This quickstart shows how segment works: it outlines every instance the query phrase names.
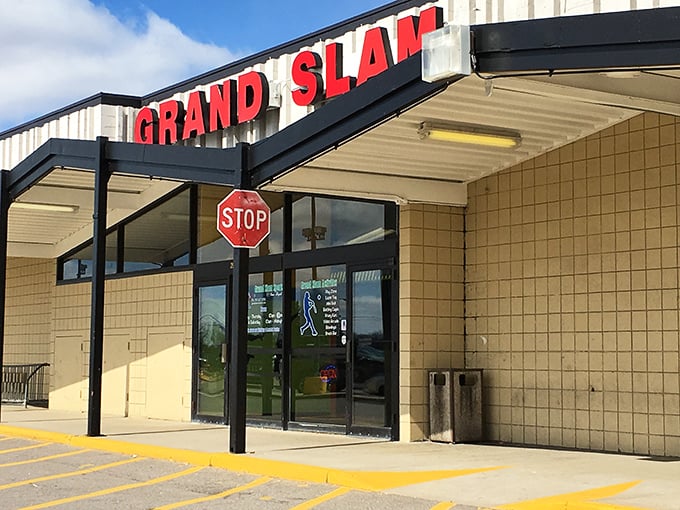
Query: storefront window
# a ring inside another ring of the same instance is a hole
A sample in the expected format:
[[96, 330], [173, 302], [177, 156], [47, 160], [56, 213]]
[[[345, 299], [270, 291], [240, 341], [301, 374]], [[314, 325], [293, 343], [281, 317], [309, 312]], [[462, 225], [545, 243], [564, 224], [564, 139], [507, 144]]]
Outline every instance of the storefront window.
[[247, 417], [280, 421], [282, 409], [282, 396], [283, 344], [283, 288], [281, 271], [249, 275], [248, 327], [247, 404]]
[[[216, 229], [217, 213], [217, 204], [231, 192], [232, 188], [216, 186], [201, 186], [199, 190], [198, 213], [198, 242], [197, 263], [205, 263], [233, 259], [233, 248]], [[271, 209], [271, 233], [258, 247], [250, 250], [250, 256], [254, 257], [282, 253], [283, 243], [283, 194], [277, 193], [259, 192], [262, 197]]]
[[185, 265], [189, 264], [190, 240], [190, 191], [186, 189], [177, 195], [160, 204], [124, 226], [124, 272], [146, 270]]
[[291, 368], [292, 398], [291, 420], [296, 421], [344, 425], [346, 420], [346, 355], [347, 331], [346, 308], [346, 270], [344, 265], [300, 269], [294, 272], [294, 300], [292, 304], [291, 336], [292, 340], [292, 364]]
[[[91, 242], [86, 246], [73, 254], [64, 258], [62, 267], [63, 275], [63, 279], [68, 280], [92, 277], [93, 265], [93, 245]], [[117, 270], [117, 232], [114, 231], [106, 236], [106, 259], [105, 274], [114, 274]]]
[[297, 196], [293, 206], [292, 245], [294, 251], [311, 250], [328, 247], [357, 244], [382, 240], [394, 234], [394, 229], [385, 224], [386, 206], [382, 204], [320, 197]]

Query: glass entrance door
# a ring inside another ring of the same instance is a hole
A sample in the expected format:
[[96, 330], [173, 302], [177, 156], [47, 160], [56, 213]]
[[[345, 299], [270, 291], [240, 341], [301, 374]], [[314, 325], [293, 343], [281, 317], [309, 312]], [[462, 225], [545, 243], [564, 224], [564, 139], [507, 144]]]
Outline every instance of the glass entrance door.
[[345, 429], [347, 418], [347, 368], [346, 273], [344, 265], [298, 269], [294, 273], [294, 294], [291, 313], [291, 421], [312, 424], [327, 428], [335, 426]]
[[196, 336], [195, 391], [195, 414], [198, 418], [223, 423], [227, 422], [227, 406], [225, 405], [228, 381], [228, 368], [227, 359], [229, 344], [227, 303], [228, 289], [227, 283], [202, 286], [197, 289], [198, 328]]
[[350, 431], [359, 432], [363, 429], [384, 429], [393, 426], [391, 412], [393, 391], [397, 388], [392, 357], [396, 355], [396, 341], [392, 328], [393, 272], [390, 267], [382, 268], [350, 271], [350, 297], [351, 301], [349, 355], [350, 363], [351, 385], [349, 415]]
[[[248, 359], [246, 386], [247, 396], [247, 416], [249, 421], [286, 424], [307, 429], [313, 427], [341, 432], [396, 437], [396, 425], [397, 350], [393, 267], [387, 263], [383, 265], [358, 266], [341, 264], [297, 269], [291, 272], [291, 293], [286, 307], [284, 297], [283, 273], [279, 271], [250, 274], [249, 278], [247, 351]], [[228, 423], [227, 404], [229, 363], [229, 286], [227, 281], [207, 280], [196, 287], [195, 371], [194, 416], [200, 420]]]

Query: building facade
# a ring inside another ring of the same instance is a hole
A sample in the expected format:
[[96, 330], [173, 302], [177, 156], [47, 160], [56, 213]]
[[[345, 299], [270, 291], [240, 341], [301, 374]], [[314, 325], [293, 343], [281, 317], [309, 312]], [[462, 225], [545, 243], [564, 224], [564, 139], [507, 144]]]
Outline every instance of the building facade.
[[[8, 223], [4, 363], [49, 363], [50, 408], [88, 412], [96, 234], [93, 242], [93, 193], [98, 187], [88, 162], [67, 142], [107, 137], [112, 169], [106, 211], [104, 321], [101, 411], [108, 414], [179, 420], [229, 421], [232, 291], [237, 285], [233, 251], [215, 229], [217, 203], [235, 186], [207, 172], [209, 156], [249, 144], [252, 181], [273, 212], [270, 237], [248, 255], [246, 415], [251, 425], [381, 436], [408, 442], [428, 439], [428, 372], [433, 369], [480, 368], [484, 370], [484, 434], [487, 441], [671, 456], [680, 456], [679, 221], [678, 169], [680, 96], [674, 91], [680, 45], [671, 25], [680, 12], [672, 5], [612, 2], [517, 2], [401, 1], [141, 98], [100, 94], [0, 135], [0, 166], [19, 179], [56, 153], [61, 159], [12, 200]], [[422, 35], [453, 25], [471, 25], [473, 73], [426, 84], [419, 79]], [[515, 137], [514, 145], [504, 147], [433, 140], [424, 130], [432, 124], [474, 134]], [[151, 179], [120, 170], [118, 147], [129, 151]], [[171, 172], [142, 152], [158, 148], [173, 165], [194, 169]], [[590, 39], [579, 35], [577, 26], [596, 27]], [[405, 78], [415, 68], [418, 79]]]

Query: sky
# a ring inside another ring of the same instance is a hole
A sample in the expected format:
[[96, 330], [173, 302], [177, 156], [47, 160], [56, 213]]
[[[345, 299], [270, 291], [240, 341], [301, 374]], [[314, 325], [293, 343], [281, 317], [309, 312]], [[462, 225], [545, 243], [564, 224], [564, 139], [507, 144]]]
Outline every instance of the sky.
[[385, 4], [390, 0], [199, 0], [0, 0], [0, 133], [6, 130], [99, 92], [144, 95], [243, 57], [278, 45]]

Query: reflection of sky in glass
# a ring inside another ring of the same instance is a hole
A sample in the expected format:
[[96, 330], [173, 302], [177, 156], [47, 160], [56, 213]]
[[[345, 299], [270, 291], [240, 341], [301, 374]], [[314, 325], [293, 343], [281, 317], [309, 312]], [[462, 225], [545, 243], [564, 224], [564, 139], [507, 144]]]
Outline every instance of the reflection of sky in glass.
[[385, 275], [379, 270], [363, 271], [354, 273], [353, 278], [353, 302], [352, 306], [353, 314], [353, 327], [355, 336], [366, 336], [375, 334], [384, 335], [383, 326], [383, 310], [382, 279]]
[[353, 304], [354, 310], [353, 323], [355, 335], [369, 335], [378, 332], [382, 333], [382, 301], [380, 297], [376, 296], [355, 296]]
[[[316, 241], [317, 248], [380, 240], [384, 239], [384, 218], [385, 210], [382, 204], [315, 197], [314, 202], [316, 212], [315, 226], [326, 228], [325, 239]], [[293, 203], [293, 251], [312, 249], [311, 243], [303, 234], [303, 229], [312, 228], [311, 197], [303, 197]]]
[[216, 285], [218, 286], [202, 287], [199, 290], [199, 319], [201, 322], [208, 321], [221, 325], [222, 327], [226, 327], [225, 313], [226, 309], [226, 285]]

